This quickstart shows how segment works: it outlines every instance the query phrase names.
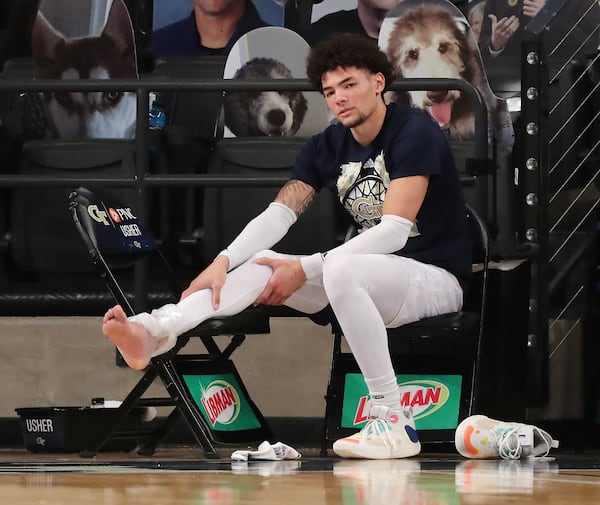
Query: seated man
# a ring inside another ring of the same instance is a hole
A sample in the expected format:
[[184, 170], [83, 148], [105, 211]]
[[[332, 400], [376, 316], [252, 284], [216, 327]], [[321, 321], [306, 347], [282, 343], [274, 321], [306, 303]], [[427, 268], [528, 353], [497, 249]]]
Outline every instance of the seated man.
[[[314, 46], [308, 56], [307, 75], [316, 88], [320, 89], [338, 122], [311, 138], [299, 155], [290, 178], [267, 209], [253, 219], [227, 248], [189, 284], [179, 302], [128, 318], [118, 305], [105, 314], [102, 331], [116, 345], [131, 368], [144, 369], [152, 358], [172, 348], [179, 335], [211, 317], [233, 315], [253, 304], [285, 305], [311, 315], [331, 306], [367, 383], [371, 401], [370, 419], [360, 433], [334, 442], [333, 450], [342, 457], [382, 459], [414, 456], [421, 451], [411, 410], [400, 405], [400, 392], [388, 347], [386, 327], [395, 327], [427, 317], [459, 310], [463, 301], [461, 284], [471, 273], [471, 260], [464, 199], [449, 144], [444, 134], [426, 113], [400, 104], [386, 105], [382, 97], [387, 84], [393, 80], [390, 64], [375, 42], [355, 34], [339, 34]], [[358, 235], [332, 250], [305, 256], [284, 255], [267, 249], [278, 243], [323, 187], [332, 191], [362, 230]]]
[[240, 37], [253, 29], [267, 25], [260, 17], [253, 3], [249, 0], [194, 0], [194, 8], [189, 17], [166, 26], [153, 32], [152, 37], [152, 54], [154, 58], [165, 56], [227, 55], [231, 48]]

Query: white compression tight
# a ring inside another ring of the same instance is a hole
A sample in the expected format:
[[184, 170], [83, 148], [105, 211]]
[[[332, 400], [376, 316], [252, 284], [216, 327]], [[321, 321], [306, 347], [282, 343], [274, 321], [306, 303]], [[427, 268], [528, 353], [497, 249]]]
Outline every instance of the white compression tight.
[[[195, 292], [176, 304], [165, 305], [149, 313], [141, 313], [129, 318], [129, 320], [143, 325], [149, 333], [158, 339], [160, 344], [152, 356], [160, 355], [175, 346], [177, 336], [193, 328], [209, 318], [235, 315], [251, 305], [258, 297], [263, 290], [271, 275], [272, 271], [269, 266], [255, 264], [252, 258], [229, 273], [221, 292], [221, 302], [219, 308], [215, 310], [212, 305], [212, 292], [209, 288]], [[286, 305], [308, 314], [316, 313], [327, 306], [328, 302], [320, 278], [307, 283], [287, 300]], [[295, 258], [295, 256], [276, 253], [272, 251], [261, 251], [254, 257]]]
[[[307, 282], [285, 302], [287, 306], [308, 314], [316, 313], [330, 303], [372, 395], [391, 381], [395, 384], [395, 378], [387, 343], [386, 327], [396, 327], [426, 317], [459, 310], [462, 305], [462, 291], [455, 277], [440, 268], [396, 255], [368, 254], [349, 254], [325, 257], [322, 276]], [[156, 339], [164, 340], [154, 355], [161, 354], [172, 348], [178, 335], [191, 329], [208, 318], [233, 315], [251, 305], [262, 291], [271, 275], [271, 267], [256, 264], [251, 259], [229, 273], [221, 294], [221, 305], [216, 311], [212, 307], [212, 292], [208, 289], [194, 293], [179, 303], [164, 306], [149, 313], [138, 314], [129, 319], [142, 324]], [[294, 256], [261, 250], [256, 257], [267, 256], [278, 258], [299, 258]]]
[[388, 347], [386, 328], [397, 327], [423, 318], [459, 310], [462, 306], [462, 289], [454, 276], [440, 268], [395, 255], [365, 254], [338, 255], [325, 259], [323, 271], [323, 284], [332, 308], [361, 371], [373, 402], [382, 403], [394, 409], [399, 407], [400, 394]]

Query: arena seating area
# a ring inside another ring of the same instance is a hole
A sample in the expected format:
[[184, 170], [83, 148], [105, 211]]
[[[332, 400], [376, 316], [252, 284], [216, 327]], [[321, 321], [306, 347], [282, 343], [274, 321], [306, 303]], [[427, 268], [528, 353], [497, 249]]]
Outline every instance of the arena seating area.
[[[226, 92], [261, 89], [310, 91], [308, 80], [298, 79], [241, 83], [223, 80], [225, 57], [167, 57], [153, 61], [149, 54], [149, 12], [139, 7], [145, 0], [126, 1], [133, 18], [141, 72], [137, 80], [119, 80], [98, 84], [93, 91], [119, 89], [137, 94], [136, 135], [131, 139], [91, 139], [71, 140], [36, 138], [40, 115], [39, 93], [46, 91], [76, 91], [82, 83], [35, 81], [31, 57], [11, 57], [0, 64], [0, 316], [101, 316], [115, 301], [97, 272], [74, 225], [68, 206], [70, 193], [79, 186], [106, 187], [141, 213], [179, 279], [188, 279], [208, 263], [273, 196], [286, 177], [306, 137], [225, 137], [222, 133], [223, 96]], [[589, 273], [597, 269], [596, 229], [598, 138], [598, 54], [587, 54], [564, 64], [557, 63], [519, 75], [517, 80], [508, 79], [501, 64], [483, 67], [493, 91], [502, 99], [522, 99], [522, 107], [509, 108], [516, 141], [506, 146], [490, 135], [488, 111], [480, 91], [465, 81], [438, 78], [428, 89], [459, 89], [474, 102], [475, 135], [469, 140], [450, 139], [468, 204], [482, 218], [489, 240], [486, 258], [495, 264], [486, 275], [485, 320], [479, 320], [478, 351], [484, 330], [483, 354], [477, 354], [479, 395], [512, 397], [504, 407], [516, 417], [543, 416], [552, 381], [549, 363], [564, 341], [576, 330], [584, 349], [596, 350], [587, 325], [597, 318], [598, 289]], [[329, 249], [347, 238], [351, 223], [336, 210], [330, 194], [322, 194], [278, 250], [305, 253]], [[139, 311], [166, 301], [164, 292], [143, 282], [144, 271], [131, 268], [126, 284]], [[285, 1], [283, 25], [308, 39], [313, 0]], [[598, 362], [584, 353], [578, 358], [589, 388], [580, 417], [592, 421], [600, 378]], [[157, 94], [168, 119], [163, 129], [148, 129], [149, 95]], [[423, 85], [418, 79], [397, 79], [390, 89], [402, 94]], [[522, 82], [537, 78], [538, 95], [528, 101], [521, 96]], [[497, 380], [507, 362], [513, 362], [512, 374], [504, 383]], [[466, 14], [467, 2], [453, 2]], [[493, 413], [496, 405], [490, 402], [486, 407]], [[554, 323], [565, 320], [565, 329]], [[560, 371], [571, 365], [560, 362]], [[336, 395], [330, 388], [328, 401]]]
[[[225, 60], [219, 57], [187, 58], [160, 58], [151, 68], [140, 74], [141, 96], [150, 91], [152, 82], [166, 90], [159, 94], [167, 115], [167, 126], [159, 132], [151, 130], [131, 140], [69, 140], [33, 138], [38, 102], [30, 97], [38, 91], [23, 93], [18, 84], [21, 79], [32, 85], [33, 65], [31, 58], [14, 58], [6, 61], [0, 75], [4, 84], [15, 82], [14, 89], [2, 88], [2, 143], [4, 154], [2, 190], [5, 194], [0, 211], [2, 264], [0, 275], [3, 286], [0, 295], [0, 315], [100, 315], [111, 301], [89, 266], [85, 254], [70, 223], [64, 202], [76, 182], [90, 180], [116, 187], [121, 195], [142, 192], [148, 220], [174, 264], [184, 273], [201, 268], [234, 236], [250, 215], [255, 214], [270, 200], [286, 177], [296, 154], [303, 143], [303, 138], [219, 140], [215, 133], [221, 108], [220, 91], [202, 91], [202, 85], [196, 85], [197, 91], [188, 91], [190, 81], [221, 80]], [[283, 245], [284, 249], [299, 252], [328, 248], [344, 239], [349, 224], [345, 217], [333, 212], [329, 195], [322, 195], [313, 211], [294, 233], [293, 243]], [[481, 132], [477, 141], [456, 142], [456, 155], [469, 197], [481, 211], [487, 204], [488, 188], [482, 176], [489, 168], [488, 151]], [[298, 6], [295, 12], [285, 14], [291, 28], [306, 26], [306, 20], [296, 19], [307, 6]], [[210, 181], [231, 177], [247, 179], [252, 188], [244, 187], [244, 180], [234, 183], [237, 187], [212, 185]], [[232, 204], [243, 199], [249, 206], [241, 214]], [[147, 129], [142, 117], [138, 122], [138, 132]], [[178, 89], [178, 82], [185, 82], [187, 90]]]

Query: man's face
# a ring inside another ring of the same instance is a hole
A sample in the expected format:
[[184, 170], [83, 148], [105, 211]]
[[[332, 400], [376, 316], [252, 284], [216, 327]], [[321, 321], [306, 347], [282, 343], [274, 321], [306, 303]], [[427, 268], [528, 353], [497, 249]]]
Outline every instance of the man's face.
[[385, 79], [381, 73], [371, 74], [366, 70], [353, 67], [339, 68], [325, 73], [321, 79], [324, 97], [330, 110], [343, 125], [350, 128], [358, 126], [366, 121], [376, 108], [385, 84]]

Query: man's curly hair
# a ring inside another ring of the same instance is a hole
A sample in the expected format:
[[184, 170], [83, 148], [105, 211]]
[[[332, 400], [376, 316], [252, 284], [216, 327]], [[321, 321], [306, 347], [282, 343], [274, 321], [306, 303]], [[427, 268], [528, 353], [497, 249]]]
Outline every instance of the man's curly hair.
[[385, 53], [381, 51], [375, 41], [363, 35], [351, 33], [337, 33], [316, 44], [311, 49], [307, 61], [306, 69], [308, 78], [313, 86], [318, 90], [322, 89], [322, 77], [326, 72], [335, 70], [340, 67], [345, 68], [354, 67], [368, 71], [374, 74], [380, 72], [385, 76], [386, 88], [392, 81], [394, 77], [392, 68]]

